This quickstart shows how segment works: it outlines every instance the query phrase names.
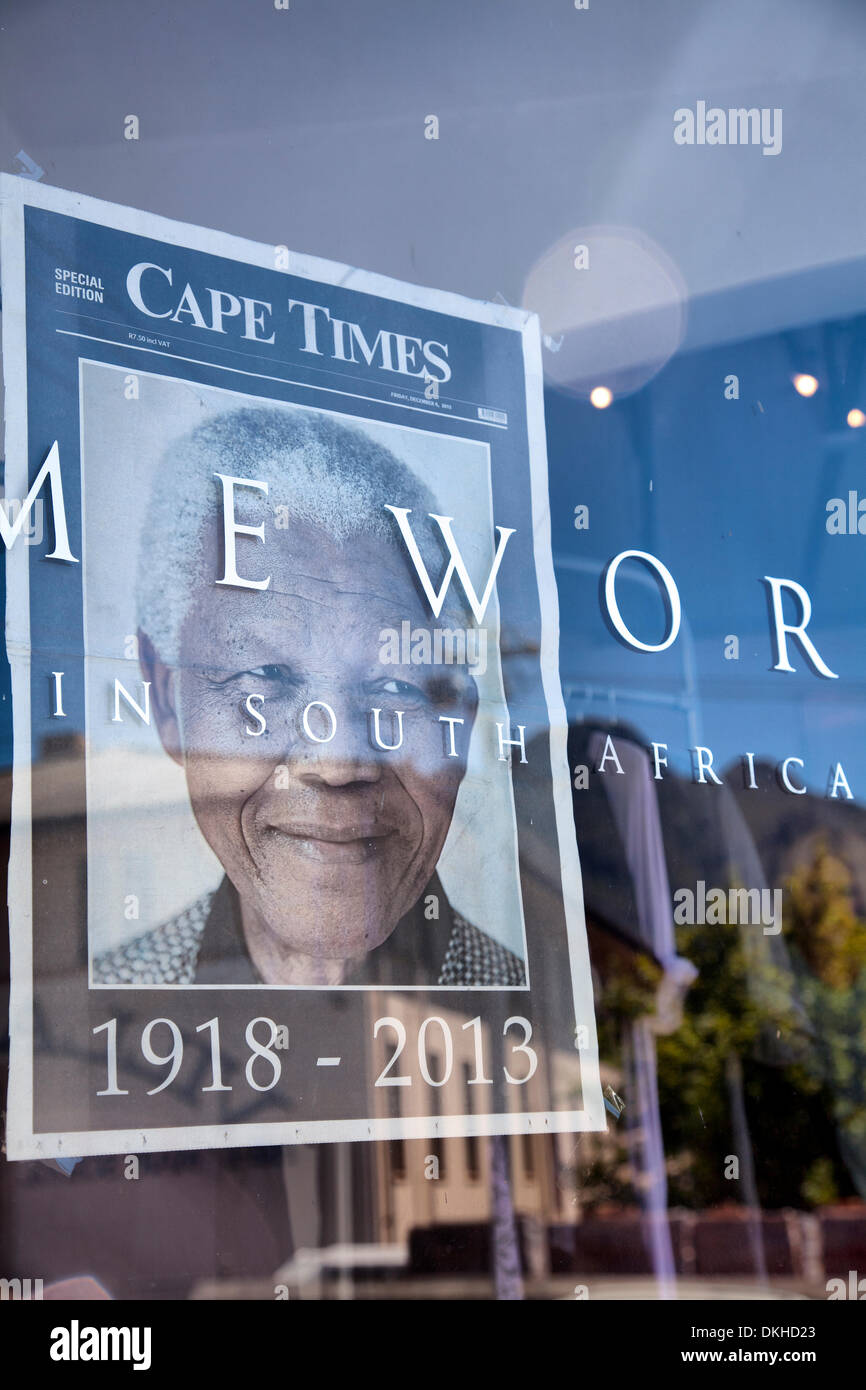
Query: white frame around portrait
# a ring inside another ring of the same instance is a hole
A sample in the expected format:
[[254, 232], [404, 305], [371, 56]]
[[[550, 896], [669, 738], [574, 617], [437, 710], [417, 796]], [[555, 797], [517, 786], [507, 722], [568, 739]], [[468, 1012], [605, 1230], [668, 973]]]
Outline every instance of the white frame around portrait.
[[[579, 1039], [582, 1109], [415, 1117], [217, 1125], [53, 1133], [33, 1132], [33, 965], [28, 556], [24, 545], [13, 546], [7, 555], [6, 637], [12, 675], [14, 745], [11, 842], [8, 896], [11, 940], [10, 1067], [7, 1124], [7, 1157], [23, 1159], [218, 1147], [479, 1135], [597, 1131], [607, 1128], [600, 1076], [580, 863], [575, 837], [567, 756], [567, 723], [558, 670], [559, 608], [552, 559], [540, 334], [537, 316], [509, 306], [468, 300], [459, 295], [427, 289], [310, 256], [290, 254], [291, 274], [520, 333], [523, 348], [535, 571], [541, 614], [540, 670], [549, 721], [552, 788], [576, 1034]], [[202, 229], [8, 175], [0, 175], [0, 254], [3, 276], [3, 357], [6, 394], [6, 495], [25, 497], [28, 491], [26, 296], [24, 254], [24, 207], [42, 208], [161, 242], [274, 270], [274, 246]]]

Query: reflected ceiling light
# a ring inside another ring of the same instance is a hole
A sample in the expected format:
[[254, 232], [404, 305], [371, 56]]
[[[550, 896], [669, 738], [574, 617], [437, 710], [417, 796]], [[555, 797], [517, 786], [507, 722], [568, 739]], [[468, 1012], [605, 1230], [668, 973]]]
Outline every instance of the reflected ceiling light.
[[685, 329], [688, 292], [678, 268], [657, 244], [636, 228], [601, 225], [577, 226], [541, 254], [527, 275], [521, 299], [523, 308], [538, 314], [545, 339], [543, 358], [546, 379], [562, 390], [586, 400], [601, 379], [617, 401], [644, 387], [666, 364], [681, 345]]
[[847, 419], [848, 425], [852, 428], [858, 428], [866, 424], [866, 414], [858, 408], [854, 408], [848, 412]]
[[813, 376], [808, 374], [798, 374], [793, 379], [793, 383], [796, 391], [802, 396], [807, 398], [813, 396], [818, 389], [819, 384], [817, 379]]
[[597, 386], [590, 392], [590, 400], [593, 406], [599, 409], [605, 409], [612, 403], [613, 397], [612, 393], [609, 388], [602, 386]]

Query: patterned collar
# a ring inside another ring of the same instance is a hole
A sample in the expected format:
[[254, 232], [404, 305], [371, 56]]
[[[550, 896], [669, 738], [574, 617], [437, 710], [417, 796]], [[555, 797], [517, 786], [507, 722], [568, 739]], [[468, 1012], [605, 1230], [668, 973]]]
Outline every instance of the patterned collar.
[[[403, 918], [388, 940], [368, 955], [347, 983], [400, 988], [423, 986], [524, 988], [527, 982], [524, 961], [453, 910], [436, 875], [414, 908]], [[94, 984], [261, 984], [245, 948], [237, 893], [227, 878], [215, 892], [206, 893], [176, 916], [116, 948], [100, 953], [92, 964]]]

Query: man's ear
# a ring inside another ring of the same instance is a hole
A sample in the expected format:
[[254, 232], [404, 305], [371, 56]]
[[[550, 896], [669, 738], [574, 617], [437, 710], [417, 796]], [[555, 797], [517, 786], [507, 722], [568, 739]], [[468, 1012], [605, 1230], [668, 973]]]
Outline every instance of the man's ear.
[[463, 724], [460, 730], [461, 737], [465, 739], [464, 752], [459, 765], [459, 781], [462, 782], [468, 770], [468, 744], [473, 732], [478, 712], [480, 700], [476, 679], [470, 676], [468, 683], [468, 694], [464, 705]]
[[175, 670], [163, 663], [148, 636], [139, 629], [138, 633], [139, 661], [144, 680], [150, 682], [151, 704], [160, 738], [164, 749], [173, 760], [182, 766], [183, 758], [175, 698]]
[[477, 680], [474, 676], [470, 676], [470, 688], [469, 709], [466, 727], [468, 735], [472, 732], [477, 715], [480, 703], [480, 693]]

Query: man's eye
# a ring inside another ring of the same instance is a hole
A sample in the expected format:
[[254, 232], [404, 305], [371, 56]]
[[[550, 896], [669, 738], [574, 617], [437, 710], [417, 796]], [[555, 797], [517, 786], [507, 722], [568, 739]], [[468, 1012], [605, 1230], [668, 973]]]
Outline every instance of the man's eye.
[[294, 684], [296, 679], [294, 673], [289, 667], [277, 664], [264, 664], [257, 667], [248, 669], [241, 674], [241, 679], [252, 677], [258, 680], [273, 683], [278, 683], [284, 686]]
[[375, 692], [398, 698], [407, 702], [422, 703], [436, 707], [443, 707], [456, 703], [463, 693], [462, 686], [449, 675], [437, 675], [429, 678], [422, 687], [412, 683], [393, 678], [377, 683]]
[[415, 685], [392, 678], [381, 683], [379, 687], [382, 693], [400, 696], [410, 699], [427, 699], [425, 692]]

